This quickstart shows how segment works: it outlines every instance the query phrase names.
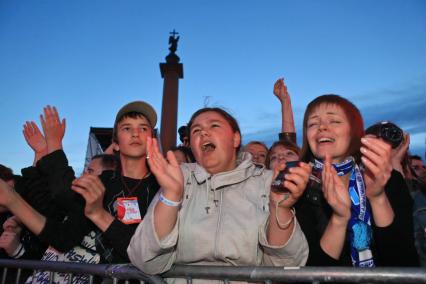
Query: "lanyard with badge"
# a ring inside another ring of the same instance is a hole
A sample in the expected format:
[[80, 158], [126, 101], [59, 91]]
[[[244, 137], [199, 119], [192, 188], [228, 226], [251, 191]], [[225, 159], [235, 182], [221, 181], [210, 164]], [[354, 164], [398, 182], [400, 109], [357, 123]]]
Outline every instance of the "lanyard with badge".
[[[117, 199], [117, 217], [122, 223], [127, 224], [131, 224], [140, 223], [142, 220], [137, 197], [122, 197]], [[132, 196], [133, 192], [139, 187], [143, 179], [139, 180], [135, 186], [129, 189], [122, 175], [121, 176], [121, 181], [123, 185], [127, 191], [129, 196]]]

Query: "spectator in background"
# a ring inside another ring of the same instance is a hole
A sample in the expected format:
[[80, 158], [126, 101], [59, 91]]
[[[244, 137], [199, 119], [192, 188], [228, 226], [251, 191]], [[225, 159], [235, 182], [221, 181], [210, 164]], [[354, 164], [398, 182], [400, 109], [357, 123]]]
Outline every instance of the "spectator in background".
[[277, 164], [300, 160], [300, 149], [293, 143], [282, 140], [274, 142], [270, 148], [266, 160], [266, 164], [268, 169], [272, 169], [276, 167]]
[[279, 100], [281, 104], [281, 109], [282, 125], [281, 129], [282, 131], [279, 135], [279, 141], [273, 143], [268, 152], [267, 160], [267, 164], [268, 168], [273, 169], [276, 163], [283, 162], [287, 162], [296, 161], [300, 159], [300, 149], [297, 145], [296, 138], [296, 133], [290, 96], [288, 92], [287, 87], [284, 82], [284, 78], [280, 78], [282, 79], [278, 79], [274, 85], [273, 93]]
[[102, 172], [106, 170], [110, 170], [115, 171], [118, 166], [119, 162], [115, 154], [99, 154], [92, 157], [90, 162], [87, 166], [85, 173], [98, 176], [102, 174]]
[[[294, 122], [293, 113], [290, 96], [288, 92], [287, 87], [284, 83], [284, 78], [280, 78], [275, 82], [273, 90], [274, 95], [279, 99], [281, 106], [281, 133], [279, 133], [279, 141], [283, 141], [283, 143], [274, 144], [269, 150], [265, 144], [259, 141], [251, 141], [244, 146], [244, 151], [249, 152], [252, 156], [253, 162], [262, 165], [266, 165], [267, 168], [272, 169], [269, 165], [269, 159], [267, 162], [267, 155], [271, 156], [270, 150], [274, 150], [282, 152], [281, 157], [284, 150], [280, 149], [282, 147], [287, 148], [298, 155], [300, 151], [297, 146], [296, 141], [296, 134]], [[296, 152], [292, 151], [298, 149]]]
[[192, 152], [190, 148], [183, 146], [175, 146], [177, 147], [172, 147], [170, 150], [174, 153], [177, 160], [179, 164], [186, 163], [191, 163], [195, 162], [195, 159]]
[[284, 82], [284, 78], [279, 78], [274, 85], [273, 93], [279, 100], [281, 104], [281, 110], [282, 124], [281, 131], [282, 131], [279, 135], [279, 141], [283, 141], [297, 145], [296, 138], [296, 133], [292, 108], [291, 101], [287, 88]]
[[411, 169], [413, 170], [413, 174], [418, 180], [423, 182], [426, 183], [426, 167], [423, 161], [420, 156], [416, 155], [412, 155], [409, 157]]
[[[39, 239], [24, 226], [17, 217], [7, 210], [7, 208], [3, 208], [4, 212], [0, 213], [0, 224], [3, 224], [0, 228], [0, 258], [25, 259], [39, 260], [42, 256], [45, 249], [46, 249], [46, 245], [42, 244]], [[23, 178], [13, 174], [12, 170], [4, 165], [0, 165], [0, 179], [4, 180], [6, 184], [12, 188], [15, 186], [15, 181]], [[6, 283], [11, 283], [15, 281], [17, 276], [16, 269], [9, 269], [7, 272]], [[23, 283], [25, 280], [32, 272], [31, 270], [23, 270], [19, 283]], [[2, 279], [5, 271], [2, 269], [0, 273]]]
[[268, 149], [266, 145], [262, 142], [258, 141], [251, 141], [244, 146], [244, 151], [250, 153], [252, 157], [252, 161], [257, 164], [261, 165], [265, 165], [266, 157], [268, 153]]
[[186, 125], [182, 125], [184, 126], [179, 127], [178, 131], [180, 142], [181, 140], [181, 146], [187, 147], [191, 146], [189, 144], [188, 133], [187, 126]]
[[415, 242], [416, 248], [418, 253], [421, 266], [426, 267], [426, 167], [420, 156], [416, 155], [412, 155], [410, 158], [410, 162], [411, 168], [413, 172], [413, 183], [415, 186], [416, 191], [413, 192], [414, 206], [413, 205], [414, 226]]

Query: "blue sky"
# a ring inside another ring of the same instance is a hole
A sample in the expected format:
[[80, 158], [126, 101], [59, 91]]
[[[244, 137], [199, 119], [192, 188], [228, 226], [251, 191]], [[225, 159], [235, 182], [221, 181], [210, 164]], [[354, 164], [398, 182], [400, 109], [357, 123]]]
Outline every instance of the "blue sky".
[[180, 81], [178, 125], [186, 123], [192, 113], [205, 105], [225, 107], [236, 116], [242, 129], [244, 140], [258, 139], [270, 143], [276, 138], [280, 128], [280, 105], [271, 92], [275, 79], [285, 77], [293, 104], [296, 124], [300, 139], [303, 113], [308, 102], [323, 93], [335, 93], [351, 99], [361, 109], [367, 125], [386, 119], [393, 121], [412, 134], [412, 151], [421, 154], [425, 151], [426, 125], [426, 2], [421, 0], [371, 1], [362, 0], [308, 1], [140, 1], [84, 0], [62, 1], [24, 1], [1, 0], [0, 7], [0, 112], [2, 135], [0, 151], [1, 163], [12, 167], [15, 172], [32, 163], [32, 153], [22, 137], [22, 125], [27, 120], [37, 120], [45, 104], [55, 105], [67, 120], [67, 130], [64, 141], [64, 149], [77, 173], [82, 171], [90, 127], [111, 127], [117, 110], [127, 102], [140, 99], [151, 103], [161, 116], [162, 86], [159, 65], [167, 54], [169, 32], [175, 29], [181, 34], [177, 53], [184, 65], [184, 79]]

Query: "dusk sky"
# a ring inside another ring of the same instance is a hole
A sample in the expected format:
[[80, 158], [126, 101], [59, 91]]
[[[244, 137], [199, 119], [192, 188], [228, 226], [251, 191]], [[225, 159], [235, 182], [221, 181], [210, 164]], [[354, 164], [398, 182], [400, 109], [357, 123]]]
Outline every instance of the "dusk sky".
[[360, 108], [367, 126], [380, 120], [391, 120], [411, 134], [411, 151], [424, 157], [426, 137], [426, 1], [404, 0], [266, 1], [176, 1], [48, 0], [30, 1], [0, 0], [0, 112], [2, 135], [0, 151], [0, 163], [9, 166], [18, 174], [22, 167], [30, 166], [34, 155], [22, 136], [22, 126], [26, 120], [34, 120], [39, 124], [38, 117], [45, 105], [54, 105], [67, 120], [64, 149], [77, 174], [83, 169], [90, 127], [112, 127], [116, 113], [121, 106], [133, 100], [144, 100], [153, 105], [161, 117], [162, 88], [163, 84], [158, 65], [168, 53], [168, 33], [175, 28], [180, 37], [177, 53], [184, 66], [184, 79], [180, 81], [179, 94], [178, 125], [186, 123], [193, 112], [205, 105], [225, 107], [239, 120], [245, 142], [253, 139], [265, 141], [269, 145], [276, 139], [281, 126], [279, 102], [271, 91], [276, 78], [284, 77], [292, 99], [299, 142], [303, 115], [307, 103], [321, 94], [334, 93], [348, 98]]

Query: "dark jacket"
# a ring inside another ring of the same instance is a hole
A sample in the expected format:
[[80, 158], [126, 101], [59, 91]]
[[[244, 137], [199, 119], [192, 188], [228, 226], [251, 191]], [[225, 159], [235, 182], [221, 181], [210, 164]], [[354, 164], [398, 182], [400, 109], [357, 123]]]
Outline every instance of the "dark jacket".
[[[70, 189], [71, 183], [74, 178], [74, 173], [69, 166], [65, 154], [61, 149], [43, 157], [37, 165], [41, 174], [47, 177], [48, 189], [51, 193], [45, 195], [47, 201], [51, 202], [46, 208], [40, 205], [48, 214], [46, 224], [39, 236], [41, 240], [45, 241], [59, 251], [66, 252], [76, 245], [80, 245], [85, 235], [94, 230], [98, 231], [96, 250], [103, 257], [103, 261], [114, 263], [129, 262], [126, 250], [131, 238], [136, 230], [137, 224], [127, 225], [116, 219], [104, 233], [99, 232], [97, 228], [84, 214], [85, 201], [81, 196]], [[106, 188], [104, 199], [104, 207], [112, 216], [116, 216], [115, 203], [117, 197], [138, 197], [138, 202], [142, 217], [143, 217], [153, 197], [158, 190], [159, 186], [155, 178], [151, 175], [142, 180], [132, 194], [128, 193], [123, 185], [120, 172], [108, 171], [104, 171], [100, 178]], [[135, 180], [124, 177], [124, 181], [128, 183], [128, 187], [132, 188], [141, 180]], [[54, 210], [60, 212], [61, 219], [54, 215]]]
[[[395, 217], [392, 223], [386, 227], [377, 227], [374, 223], [374, 219], [371, 218], [372, 223], [373, 239], [372, 250], [376, 266], [418, 266], [417, 256], [414, 244], [412, 214], [412, 201], [402, 175], [398, 171], [393, 171], [390, 179], [385, 187], [385, 192], [395, 213]], [[347, 241], [344, 247], [340, 259], [336, 260], [323, 251], [320, 245], [320, 240], [332, 213], [332, 210], [322, 195], [321, 186], [311, 181], [303, 195], [295, 205], [297, 214], [297, 218], [306, 237], [310, 248], [307, 266], [351, 266], [350, 248]]]

